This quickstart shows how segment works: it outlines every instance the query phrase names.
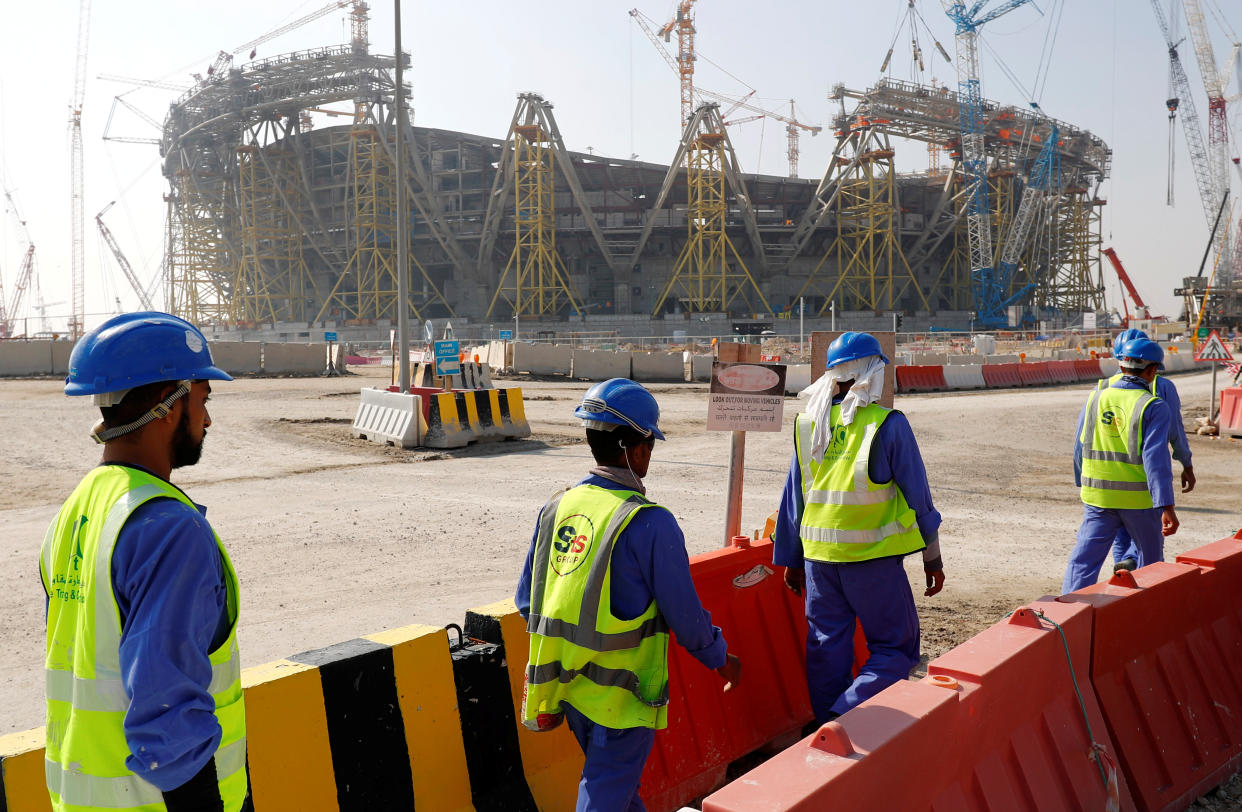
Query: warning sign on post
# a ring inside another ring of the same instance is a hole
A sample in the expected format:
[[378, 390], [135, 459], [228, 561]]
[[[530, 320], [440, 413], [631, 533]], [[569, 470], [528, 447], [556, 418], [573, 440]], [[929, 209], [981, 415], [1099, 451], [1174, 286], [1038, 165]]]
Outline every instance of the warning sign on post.
[[778, 432], [782, 428], [786, 365], [779, 364], [714, 362], [710, 387], [707, 429], [719, 431], [757, 431]]
[[1195, 355], [1195, 361], [1232, 361], [1233, 357], [1221, 339], [1217, 331], [1212, 330], [1205, 341], [1199, 347]]

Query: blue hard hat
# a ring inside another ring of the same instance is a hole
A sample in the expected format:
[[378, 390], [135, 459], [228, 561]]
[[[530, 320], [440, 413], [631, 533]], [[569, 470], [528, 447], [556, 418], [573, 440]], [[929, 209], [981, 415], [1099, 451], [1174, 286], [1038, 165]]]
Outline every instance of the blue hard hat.
[[231, 376], [214, 365], [205, 337], [194, 325], [173, 315], [159, 312], [134, 312], [112, 317], [80, 339], [72, 350], [64, 392], [71, 396], [98, 395], [127, 390], [155, 382], [185, 380], [232, 380]]
[[1113, 344], [1113, 353], [1114, 357], [1120, 357], [1122, 347], [1128, 342], [1134, 339], [1147, 339], [1148, 337], [1144, 331], [1134, 328], [1130, 328], [1119, 333], [1115, 338]]
[[1120, 359], [1136, 359], [1151, 363], [1162, 364], [1164, 351], [1156, 342], [1144, 337], [1131, 339], [1123, 345], [1117, 356]]
[[660, 440], [666, 439], [658, 427], [659, 408], [655, 398], [641, 384], [626, 378], [614, 378], [594, 385], [587, 391], [574, 413], [589, 428], [605, 428], [601, 424], [612, 426], [627, 426], [635, 430], [645, 437], [653, 436]]
[[825, 369], [831, 369], [839, 364], [872, 356], [879, 356], [886, 365], [890, 360], [883, 354], [879, 341], [873, 336], [867, 333], [850, 331], [843, 333], [831, 342], [827, 350]]

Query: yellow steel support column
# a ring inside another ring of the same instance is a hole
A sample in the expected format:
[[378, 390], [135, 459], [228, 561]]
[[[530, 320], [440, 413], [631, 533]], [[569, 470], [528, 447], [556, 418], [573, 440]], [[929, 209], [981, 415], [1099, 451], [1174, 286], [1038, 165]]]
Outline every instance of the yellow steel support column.
[[171, 308], [175, 314], [195, 324], [226, 324], [232, 320], [231, 298], [236, 264], [218, 225], [226, 221], [225, 200], [232, 185], [227, 179], [218, 176], [192, 175], [190, 170], [181, 170], [176, 175], [177, 196], [173, 206], [174, 212], [172, 251], [170, 258], [170, 274]]
[[909, 265], [902, 249], [897, 220], [896, 174], [893, 162], [894, 152], [885, 136], [867, 122], [855, 127], [846, 137], [852, 139], [857, 161], [838, 160], [841, 171], [836, 180], [841, 187], [834, 206], [835, 237], [795, 299], [808, 294], [821, 268], [831, 259], [837, 273], [835, 282], [826, 292], [820, 313], [826, 312], [834, 300], [844, 310], [891, 310], [904, 306], [903, 297], [912, 287], [923, 310], [931, 308]]
[[513, 140], [515, 172], [515, 245], [487, 311], [487, 318], [491, 318], [500, 299], [510, 304], [512, 315], [537, 317], [556, 314], [567, 306], [581, 314], [581, 309], [573, 293], [565, 266], [556, 249], [554, 154], [550, 135], [538, 123], [514, 125]]
[[670, 295], [689, 313], [727, 312], [731, 303], [740, 295], [751, 305], [751, 292], [758, 298], [764, 312], [772, 311], [726, 231], [727, 200], [725, 194], [725, 133], [708, 131], [698, 134], [689, 146], [687, 157], [687, 216], [688, 238], [653, 309], [653, 315], [659, 315]]

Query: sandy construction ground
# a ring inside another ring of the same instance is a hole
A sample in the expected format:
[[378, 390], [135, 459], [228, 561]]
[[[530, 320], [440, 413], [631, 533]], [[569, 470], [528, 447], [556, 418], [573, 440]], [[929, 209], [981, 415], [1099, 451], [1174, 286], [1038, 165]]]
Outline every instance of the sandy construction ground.
[[[211, 407], [213, 421], [202, 463], [173, 475], [192, 497], [209, 507], [208, 516], [232, 553], [243, 587], [240, 645], [246, 667], [407, 623], [459, 623], [467, 609], [511, 596], [541, 503], [551, 492], [580, 478], [591, 461], [571, 412], [588, 383], [523, 381], [533, 438], [447, 452], [393, 450], [349, 438], [359, 388], [380, 381], [360, 375], [333, 379], [253, 379], [215, 386]], [[1089, 389], [1083, 387], [898, 397], [897, 406], [909, 415], [927, 462], [936, 503], [945, 520], [941, 535], [948, 580], [944, 592], [928, 600], [916, 588], [924, 632], [924, 654], [934, 657], [1028, 600], [1057, 591], [1081, 512], [1070, 463], [1075, 419]], [[44, 529], [78, 479], [99, 459], [88, 433], [96, 414], [85, 402], [63, 398], [59, 381], [0, 381], [0, 605], [0, 734], [42, 724], [43, 597], [36, 560]], [[669, 442], [659, 444], [648, 480], [649, 495], [671, 509], [684, 527], [691, 555], [722, 544], [729, 436], [705, 430], [705, 385], [655, 385]], [[1165, 547], [1168, 556], [1234, 533], [1242, 523], [1238, 483], [1242, 481], [1242, 444], [1191, 435], [1199, 486], [1178, 505], [1183, 527]], [[777, 507], [792, 448], [791, 427], [798, 401], [786, 399], [785, 432], [748, 435], [743, 528], [756, 528]], [[1188, 423], [1206, 412], [1211, 375], [1177, 376]], [[917, 555], [906, 561], [917, 587], [923, 579]]]

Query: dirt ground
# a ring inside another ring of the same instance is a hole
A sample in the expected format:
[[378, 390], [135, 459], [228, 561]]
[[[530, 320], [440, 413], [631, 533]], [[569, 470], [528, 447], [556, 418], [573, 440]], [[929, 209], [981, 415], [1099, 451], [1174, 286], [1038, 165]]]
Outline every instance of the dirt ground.
[[[244, 379], [214, 387], [210, 412], [214, 421], [200, 465], [174, 473], [174, 480], [201, 504], [233, 556], [243, 587], [240, 645], [246, 667], [399, 625], [460, 623], [466, 609], [512, 596], [540, 504], [551, 492], [580, 478], [591, 461], [571, 412], [588, 383], [522, 381], [534, 437], [454, 451], [401, 451], [351, 439], [349, 429], [362, 387], [380, 383], [376, 372], [332, 379]], [[897, 406], [909, 415], [927, 463], [936, 505], [944, 516], [941, 538], [948, 583], [940, 596], [923, 599], [918, 556], [907, 559], [922, 619], [924, 656], [935, 657], [1034, 597], [1056, 593], [1081, 515], [1070, 462], [1075, 420], [1089, 389], [1085, 385], [1037, 390], [899, 396]], [[0, 513], [0, 617], [0, 734], [42, 724], [43, 599], [36, 560], [44, 529], [69, 491], [99, 457], [88, 435], [96, 414], [86, 402], [63, 398], [59, 380], [0, 380]], [[654, 385], [668, 442], [659, 445], [647, 480], [649, 494], [679, 517], [692, 555], [722, 545], [729, 434], [705, 431], [706, 386]], [[1233, 442], [1191, 435], [1199, 486], [1178, 505], [1183, 528], [1166, 543], [1167, 557], [1228, 535], [1240, 528], [1237, 483], [1242, 480], [1242, 448]], [[784, 432], [748, 435], [742, 527], [757, 529], [776, 508], [792, 450], [791, 424], [799, 402], [786, 399]], [[1211, 375], [1176, 376], [1188, 423], [1207, 410]]]

